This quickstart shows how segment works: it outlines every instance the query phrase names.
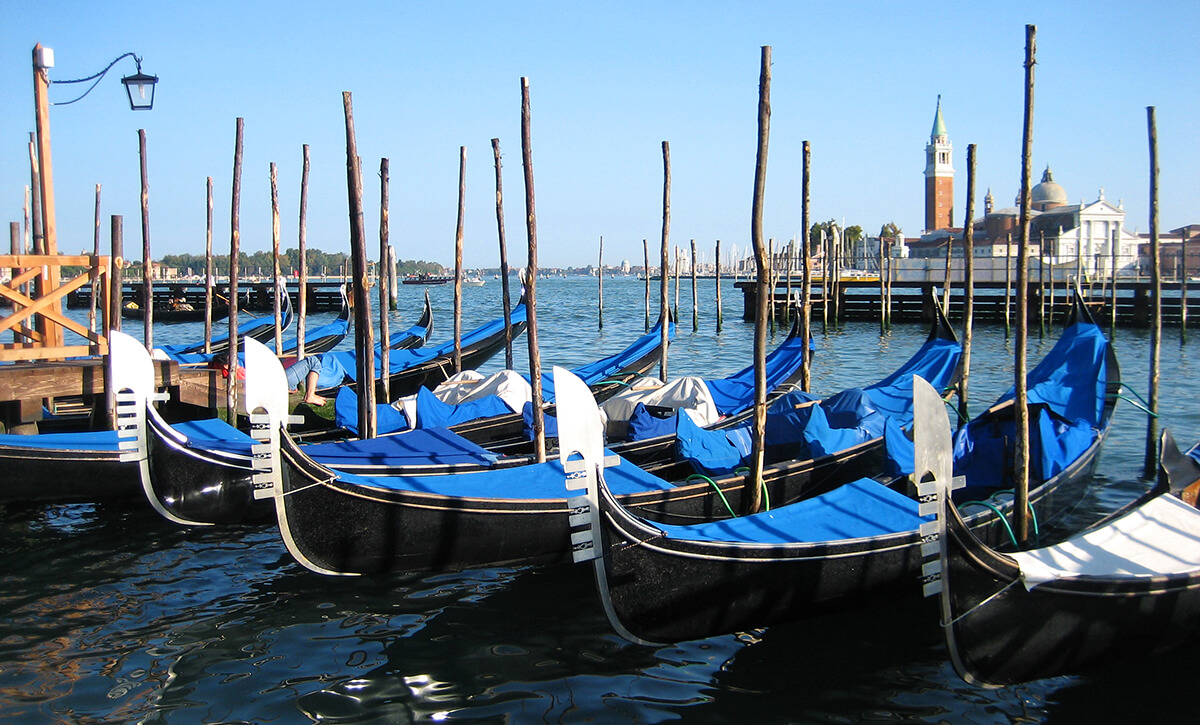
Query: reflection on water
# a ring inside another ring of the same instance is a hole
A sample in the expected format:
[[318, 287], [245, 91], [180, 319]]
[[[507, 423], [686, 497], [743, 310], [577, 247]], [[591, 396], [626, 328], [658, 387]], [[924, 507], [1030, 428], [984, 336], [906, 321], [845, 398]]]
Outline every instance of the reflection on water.
[[[496, 568], [409, 578], [336, 578], [317, 576], [294, 563], [271, 528], [183, 528], [169, 524], [136, 500], [123, 505], [11, 507], [0, 512], [0, 720], [19, 722], [401, 722], [418, 721], [559, 722], [849, 722], [862, 721], [1080, 722], [1144, 717], [1143, 692], [1164, 720], [1194, 712], [1182, 675], [1195, 667], [1180, 654], [1089, 675], [990, 691], [962, 684], [945, 658], [933, 608], [925, 601], [901, 601], [761, 631], [655, 648], [630, 645], [612, 633], [597, 600], [589, 568], [529, 569]], [[606, 280], [605, 328], [596, 331], [595, 280], [546, 279], [539, 283], [543, 364], [580, 364], [628, 343], [644, 331], [643, 286], [634, 280]], [[817, 323], [814, 387], [820, 394], [874, 381], [911, 355], [925, 337], [921, 325], [898, 325], [882, 338], [875, 323], [856, 323], [822, 333]], [[713, 288], [701, 286], [701, 330], [694, 334], [686, 305], [671, 352], [671, 374], [726, 375], [749, 363], [753, 328], [737, 318], [742, 300], [728, 285], [724, 330], [716, 335]], [[1075, 515], [1078, 525], [1139, 492], [1145, 417], [1121, 403], [1094, 482]], [[1163, 357], [1163, 420], [1185, 442], [1200, 434], [1194, 367], [1167, 342]], [[1012, 346], [1000, 327], [977, 330], [972, 409], [981, 409], [1010, 385]], [[1117, 342], [1125, 379], [1141, 391], [1148, 377], [1146, 336], [1122, 329]], [[465, 329], [498, 316], [499, 283], [465, 289]], [[436, 342], [452, 334], [450, 290], [435, 288]], [[413, 322], [423, 290], [404, 287], [392, 327]], [[156, 330], [156, 340], [165, 343], [194, 338], [201, 326], [177, 325]], [[1036, 361], [1054, 342], [1033, 334], [1029, 360]], [[525, 339], [515, 345], [518, 367], [528, 364]], [[483, 369], [499, 370], [502, 354]]]

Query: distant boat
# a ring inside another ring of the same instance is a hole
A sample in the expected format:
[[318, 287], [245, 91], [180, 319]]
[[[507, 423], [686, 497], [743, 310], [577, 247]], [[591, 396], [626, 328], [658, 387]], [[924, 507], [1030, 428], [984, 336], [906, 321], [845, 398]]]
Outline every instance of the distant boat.
[[480, 276], [474, 276], [472, 277], [464, 278], [462, 282], [463, 286], [482, 286], [485, 284], [485, 280]]
[[427, 273], [423, 273], [414, 277], [410, 276], [402, 279], [402, 284], [409, 285], [438, 285], [445, 284], [453, 280], [451, 277], [433, 276]]

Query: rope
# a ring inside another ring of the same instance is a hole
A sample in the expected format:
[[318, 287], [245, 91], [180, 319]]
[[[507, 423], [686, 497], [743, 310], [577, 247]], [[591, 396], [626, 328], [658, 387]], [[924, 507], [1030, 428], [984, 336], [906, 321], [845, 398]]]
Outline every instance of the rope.
[[1022, 581], [1020, 577], [1015, 579], [1002, 588], [959, 615], [948, 621], [941, 621], [940, 623], [943, 628], [952, 626], [989, 603], [1003, 593]]

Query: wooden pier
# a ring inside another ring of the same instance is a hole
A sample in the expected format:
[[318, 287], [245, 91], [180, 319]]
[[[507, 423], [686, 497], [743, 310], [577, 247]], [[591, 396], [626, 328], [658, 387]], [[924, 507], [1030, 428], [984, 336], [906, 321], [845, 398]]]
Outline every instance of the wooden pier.
[[[836, 307], [838, 321], [878, 321], [880, 317], [879, 281], [843, 280], [838, 286], [839, 294]], [[892, 282], [891, 317], [893, 321], [929, 321], [934, 318], [930, 291], [943, 285], [929, 282]], [[1116, 323], [1121, 326], [1146, 327], [1150, 324], [1152, 293], [1150, 282], [1144, 281], [1118, 281], [1116, 296]], [[1034, 321], [1041, 313], [1043, 291], [1046, 298], [1047, 324], [1061, 321], [1071, 308], [1071, 290], [1060, 283], [1051, 291], [1036, 284], [1029, 284], [1029, 317]], [[1003, 323], [1005, 319], [1005, 284], [1001, 282], [984, 282], [975, 284], [975, 320]], [[1111, 288], [1097, 283], [1082, 287], [1083, 297], [1102, 326], [1109, 321]], [[1181, 283], [1163, 283], [1162, 299], [1164, 320], [1167, 324], [1180, 325], [1182, 318]], [[738, 282], [734, 285], [743, 292], [743, 320], [753, 320], [757, 293], [754, 282]], [[952, 285], [948, 315], [953, 319], [962, 319], [965, 294], [961, 285]], [[780, 283], [774, 288], [773, 301], [779, 316], [788, 314], [789, 300], [784, 284]], [[1187, 296], [1187, 325], [1196, 326], [1200, 317], [1200, 295], [1192, 294]], [[813, 279], [813, 309], [819, 313], [827, 302], [827, 295], [820, 279]], [[799, 313], [798, 287], [792, 284], [791, 315]], [[1015, 320], [1015, 305], [1010, 305], [1009, 312]], [[1200, 284], [1189, 285], [1189, 291]]]
[[[170, 300], [181, 297], [198, 309], [204, 308], [205, 290], [203, 282], [164, 281], [152, 283], [156, 306], [166, 307]], [[341, 299], [339, 288], [343, 281], [307, 281], [307, 312], [337, 311], [341, 309]], [[239, 309], [257, 312], [273, 312], [273, 284], [269, 281], [249, 282], [239, 281]], [[141, 306], [143, 298], [143, 283], [126, 281], [122, 284], [121, 303], [134, 302]], [[76, 309], [88, 308], [90, 302], [90, 287], [85, 285], [66, 296], [67, 308]], [[298, 284], [292, 283], [287, 285], [287, 291], [292, 300], [294, 309], [299, 309]], [[223, 299], [228, 297], [228, 285], [223, 283], [214, 286], [214, 292]]]

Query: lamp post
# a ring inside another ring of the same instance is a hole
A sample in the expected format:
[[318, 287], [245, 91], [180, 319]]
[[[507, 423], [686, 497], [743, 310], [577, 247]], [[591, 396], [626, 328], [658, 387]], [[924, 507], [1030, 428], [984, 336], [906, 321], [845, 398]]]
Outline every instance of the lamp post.
[[[68, 105], [84, 98], [115, 64], [126, 57], [134, 58], [138, 72], [121, 80], [125, 86], [132, 110], [148, 110], [152, 108], [157, 77], [143, 74], [141, 70], [141, 58], [129, 52], [119, 56], [101, 71], [88, 77], [74, 80], [53, 81], [49, 79], [48, 70], [54, 66], [54, 51], [38, 43], [33, 50], [34, 100], [37, 149], [40, 184], [41, 213], [45, 255], [57, 255], [56, 227], [50, 140], [48, 87], [50, 83], [69, 84], [93, 81], [86, 91], [75, 99], [53, 105]], [[46, 344], [57, 347], [63, 344], [61, 327], [49, 325], [44, 317], [39, 317], [39, 329], [46, 337]], [[37, 291], [39, 297], [58, 286], [58, 268], [50, 265], [47, 279], [39, 281]], [[62, 312], [57, 302], [52, 305], [51, 314]]]

